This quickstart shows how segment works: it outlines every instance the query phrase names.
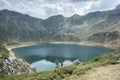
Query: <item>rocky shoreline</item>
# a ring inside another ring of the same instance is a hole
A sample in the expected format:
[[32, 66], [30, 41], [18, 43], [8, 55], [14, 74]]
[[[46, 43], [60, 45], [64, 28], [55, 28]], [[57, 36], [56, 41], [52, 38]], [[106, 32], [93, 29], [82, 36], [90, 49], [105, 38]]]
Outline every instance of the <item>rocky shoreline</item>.
[[14, 52], [11, 50], [15, 48], [25, 47], [29, 46], [38, 45], [38, 43], [32, 42], [24, 42], [14, 45], [9, 45], [5, 46], [7, 50], [8, 50], [10, 54], [9, 53], [9, 57], [14, 58], [16, 58], [16, 56]]
[[111, 49], [116, 51], [119, 50], [119, 47], [115, 45], [110, 44], [98, 43], [86, 41], [80, 42], [68, 42], [62, 41], [64, 42], [49, 42], [52, 44], [74, 44], [79, 45], [92, 46], [100, 46]]

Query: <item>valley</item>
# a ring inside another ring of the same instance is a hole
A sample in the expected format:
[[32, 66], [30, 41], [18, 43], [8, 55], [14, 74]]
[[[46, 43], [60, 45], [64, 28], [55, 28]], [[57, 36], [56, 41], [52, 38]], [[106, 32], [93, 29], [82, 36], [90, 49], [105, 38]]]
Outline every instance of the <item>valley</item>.
[[[21, 11], [15, 11], [15, 7], [12, 11], [12, 8], [8, 9], [0, 9], [0, 80], [119, 80], [120, 78], [120, 22], [120, 5], [117, 5], [115, 8], [111, 8], [108, 10], [93, 11], [83, 15], [75, 14], [71, 16], [67, 17], [61, 14], [53, 15], [46, 18], [45, 19], [37, 17], [33, 17], [28, 14], [20, 12]], [[76, 4], [72, 0], [71, 0], [72, 4]], [[77, 60], [78, 63], [74, 64]], [[2, 5], [0, 2], [0, 6]], [[84, 0], [80, 0], [83, 1], [84, 3]], [[85, 0], [88, 1], [89, 3], [89, 0]]]

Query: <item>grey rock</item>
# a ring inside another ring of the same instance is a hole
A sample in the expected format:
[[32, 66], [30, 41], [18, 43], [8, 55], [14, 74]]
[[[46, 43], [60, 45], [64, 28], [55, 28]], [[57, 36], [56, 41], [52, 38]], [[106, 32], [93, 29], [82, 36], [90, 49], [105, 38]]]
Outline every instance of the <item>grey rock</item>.
[[16, 74], [29, 73], [35, 72], [35, 68], [33, 67], [28, 63], [24, 60], [19, 58], [8, 58], [3, 61], [3, 65], [1, 69], [0, 67], [0, 72], [5, 72], [9, 74]]
[[77, 65], [81, 63], [79, 60], [80, 59], [77, 59], [73, 61], [73, 65]]

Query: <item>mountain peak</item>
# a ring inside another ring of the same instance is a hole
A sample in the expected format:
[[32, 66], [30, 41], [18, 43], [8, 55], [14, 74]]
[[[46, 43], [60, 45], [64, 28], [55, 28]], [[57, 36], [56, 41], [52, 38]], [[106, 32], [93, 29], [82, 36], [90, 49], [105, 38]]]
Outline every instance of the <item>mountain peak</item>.
[[116, 9], [120, 9], [120, 4], [119, 4], [114, 8]]

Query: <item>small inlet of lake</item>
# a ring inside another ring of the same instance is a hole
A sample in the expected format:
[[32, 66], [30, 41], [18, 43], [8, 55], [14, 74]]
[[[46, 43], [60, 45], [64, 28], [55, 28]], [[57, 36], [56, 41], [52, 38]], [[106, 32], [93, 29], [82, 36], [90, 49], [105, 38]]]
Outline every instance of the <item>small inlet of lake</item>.
[[63, 66], [68, 66], [72, 64], [74, 60], [78, 59], [83, 62], [86, 61], [87, 61], [91, 60], [100, 55], [105, 54], [106, 54], [113, 51], [113, 50], [106, 48], [98, 46], [85, 46], [81, 45], [69, 44], [39, 44], [41, 45], [31, 46], [19, 48], [16, 48], [11, 51], [14, 51], [17, 56], [24, 59], [35, 67], [38, 72], [53, 70], [55, 69], [56, 65], [55, 63], [56, 61], [57, 60], [62, 63], [63, 63]]

